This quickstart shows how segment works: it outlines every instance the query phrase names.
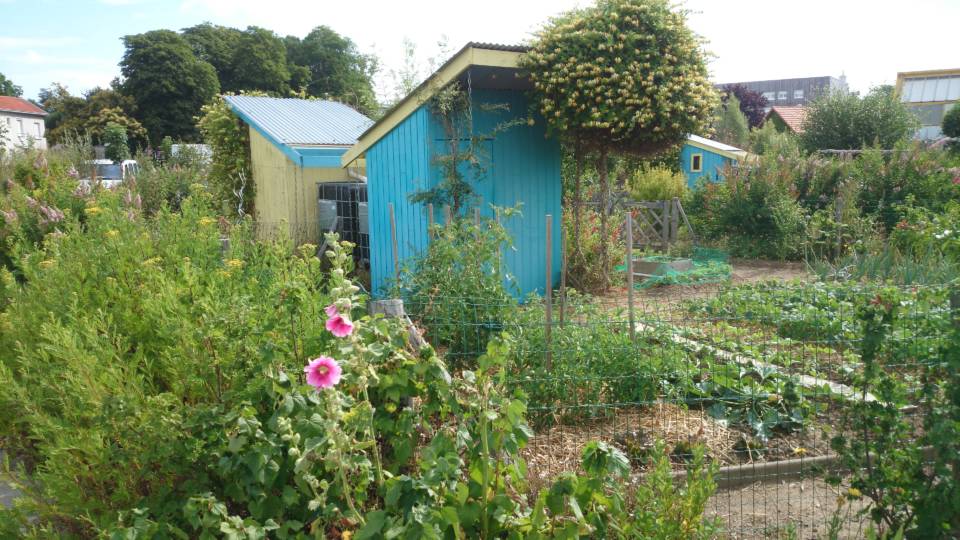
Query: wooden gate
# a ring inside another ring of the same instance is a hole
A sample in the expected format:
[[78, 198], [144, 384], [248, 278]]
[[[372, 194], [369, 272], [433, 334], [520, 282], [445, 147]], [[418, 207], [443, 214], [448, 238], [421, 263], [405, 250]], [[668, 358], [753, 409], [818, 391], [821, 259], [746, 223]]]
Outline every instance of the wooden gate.
[[625, 204], [626, 210], [632, 214], [634, 247], [647, 248], [656, 246], [665, 251], [672, 244], [677, 242], [681, 218], [693, 237], [693, 232], [678, 197], [671, 200], [632, 202]]

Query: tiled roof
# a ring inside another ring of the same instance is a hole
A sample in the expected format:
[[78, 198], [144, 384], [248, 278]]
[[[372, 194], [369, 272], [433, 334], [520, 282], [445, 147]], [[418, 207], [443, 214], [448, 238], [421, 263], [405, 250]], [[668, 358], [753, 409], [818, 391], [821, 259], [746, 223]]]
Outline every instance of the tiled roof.
[[776, 113], [794, 133], [803, 133], [803, 126], [807, 113], [807, 108], [800, 106], [773, 106], [767, 116], [767, 118]]
[[0, 111], [7, 112], [12, 112], [24, 114], [43, 116], [47, 115], [48, 113], [36, 105], [31, 102], [18, 97], [6, 96], [0, 96]]
[[279, 143], [292, 146], [301, 145], [319, 145], [348, 146], [356, 143], [358, 136], [373, 124], [372, 120], [347, 105], [333, 101], [247, 96], [225, 96], [225, 100], [246, 122], [254, 124]]

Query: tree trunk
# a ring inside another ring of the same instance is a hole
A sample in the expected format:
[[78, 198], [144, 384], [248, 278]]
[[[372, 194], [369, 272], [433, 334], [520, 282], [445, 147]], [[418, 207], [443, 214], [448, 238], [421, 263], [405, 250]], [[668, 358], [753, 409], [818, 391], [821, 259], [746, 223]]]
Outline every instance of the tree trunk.
[[598, 167], [598, 173], [600, 184], [600, 250], [601, 268], [602, 274], [600, 287], [602, 291], [606, 291], [609, 287], [609, 274], [610, 268], [609, 264], [608, 239], [607, 228], [608, 230], [610, 190], [608, 171], [608, 151], [605, 146], [600, 148]]
[[581, 240], [582, 200], [582, 181], [583, 165], [584, 159], [582, 149], [580, 144], [576, 143], [574, 152], [575, 166], [575, 172], [573, 202], [573, 243], [575, 258], [576, 262], [582, 260]]

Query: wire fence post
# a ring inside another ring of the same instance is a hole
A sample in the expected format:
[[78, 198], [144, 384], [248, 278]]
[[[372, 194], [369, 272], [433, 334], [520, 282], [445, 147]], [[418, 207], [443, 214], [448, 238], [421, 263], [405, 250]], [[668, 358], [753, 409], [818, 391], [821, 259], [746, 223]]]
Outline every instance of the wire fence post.
[[398, 247], [396, 229], [396, 225], [394, 205], [393, 203], [388, 203], [390, 226], [391, 239], [394, 271], [396, 282], [399, 288], [400, 278], [399, 266]]
[[551, 348], [552, 314], [552, 222], [552, 215], [547, 213], [545, 222], [546, 260], [545, 262], [546, 276], [544, 301], [545, 309], [545, 338], [546, 350], [545, 355], [546, 366], [548, 370], [552, 370], [552, 352]]
[[449, 205], [444, 205], [443, 212], [444, 210], [444, 218], [445, 220], [444, 225], [448, 227], [451, 223], [452, 218], [451, 217], [451, 209]]
[[631, 342], [635, 343], [635, 326], [634, 303], [634, 278], [633, 257], [632, 253], [633, 247], [633, 226], [632, 213], [628, 211], [626, 215], [626, 261], [627, 283], [629, 330]]

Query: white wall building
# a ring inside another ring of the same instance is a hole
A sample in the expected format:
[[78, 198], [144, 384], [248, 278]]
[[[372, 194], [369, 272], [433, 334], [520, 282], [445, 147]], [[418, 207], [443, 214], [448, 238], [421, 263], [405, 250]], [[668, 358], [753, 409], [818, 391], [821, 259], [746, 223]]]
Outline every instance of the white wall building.
[[0, 96], [0, 145], [8, 150], [20, 147], [26, 147], [31, 145], [36, 148], [45, 149], [47, 145], [45, 137], [45, 125], [44, 118], [47, 114], [43, 109], [28, 101], [17, 97], [7, 96]]

